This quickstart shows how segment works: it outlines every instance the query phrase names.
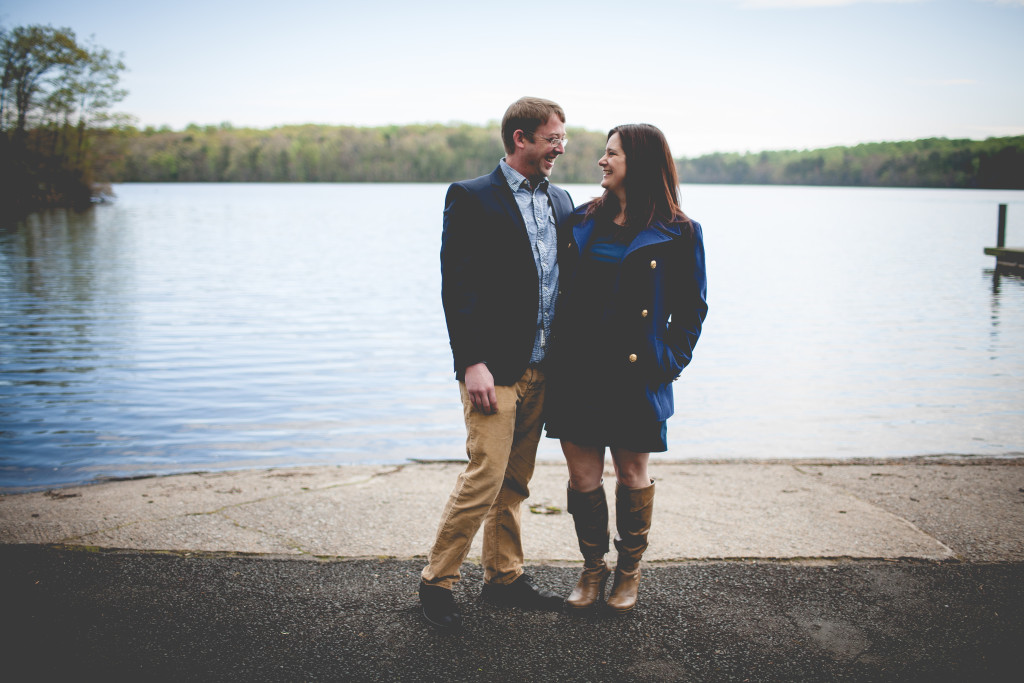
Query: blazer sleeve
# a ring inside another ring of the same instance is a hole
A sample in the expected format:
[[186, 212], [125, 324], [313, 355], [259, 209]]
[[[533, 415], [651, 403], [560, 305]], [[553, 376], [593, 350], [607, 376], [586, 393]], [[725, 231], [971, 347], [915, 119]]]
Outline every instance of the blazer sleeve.
[[461, 184], [456, 183], [450, 186], [446, 196], [443, 217], [442, 243], [440, 257], [442, 280], [442, 299], [456, 373], [475, 363], [485, 361], [479, 321], [479, 286], [488, 279], [479, 270], [485, 259], [479, 258], [481, 251], [475, 243], [479, 238], [479, 231], [473, 227], [479, 225], [482, 209], [478, 198]]

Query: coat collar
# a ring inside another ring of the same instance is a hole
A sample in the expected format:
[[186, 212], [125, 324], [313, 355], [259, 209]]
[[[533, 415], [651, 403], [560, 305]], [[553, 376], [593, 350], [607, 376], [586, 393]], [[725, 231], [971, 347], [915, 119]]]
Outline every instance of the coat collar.
[[[656, 221], [639, 232], [631, 242], [624, 253], [624, 257], [640, 248], [668, 241], [682, 235], [681, 225], [677, 223], [665, 223], [661, 221]], [[573, 229], [574, 238], [581, 252], [584, 250], [592, 235], [596, 222], [592, 219], [585, 219], [586, 205], [577, 208], [572, 214], [579, 217], [579, 221], [575, 225]]]
[[[490, 183], [495, 192], [502, 200], [506, 209], [510, 214], [518, 217], [518, 223], [525, 229], [525, 224], [519, 211], [515, 198], [502, 169], [500, 163], [490, 175]], [[568, 201], [563, 201], [564, 191], [548, 181], [548, 193], [556, 226], [567, 217], [566, 210], [571, 211], [572, 207]]]

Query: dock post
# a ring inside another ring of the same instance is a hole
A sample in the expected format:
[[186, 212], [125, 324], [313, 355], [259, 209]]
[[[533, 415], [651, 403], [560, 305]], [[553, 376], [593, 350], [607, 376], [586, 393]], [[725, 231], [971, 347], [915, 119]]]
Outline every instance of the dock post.
[[1006, 216], [1007, 204], [999, 204], [999, 211], [997, 237], [997, 246], [984, 248], [984, 254], [995, 256], [997, 270], [1000, 268], [1017, 270], [1019, 274], [1024, 275], [1024, 248], [1005, 248]]
[[1007, 206], [1006, 204], [999, 204], [997, 235], [997, 248], [1001, 248], [1005, 247], [1006, 218]]

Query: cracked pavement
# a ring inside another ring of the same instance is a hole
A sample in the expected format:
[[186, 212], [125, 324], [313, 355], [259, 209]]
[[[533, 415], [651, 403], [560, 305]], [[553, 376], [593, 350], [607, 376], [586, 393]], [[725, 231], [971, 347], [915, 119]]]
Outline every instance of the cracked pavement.
[[[658, 484], [650, 549], [645, 557], [648, 562], [717, 559], [917, 558], [927, 560], [1020, 561], [1024, 553], [1024, 460], [976, 463], [950, 460], [879, 461], [856, 464], [791, 462], [654, 463], [651, 470]], [[404, 559], [425, 556], [446, 496], [463, 464], [443, 462], [387, 466], [340, 466], [189, 474], [109, 482], [58, 490], [0, 496], [0, 543], [58, 545], [137, 550], [351, 558], [383, 557]], [[575, 562], [579, 560], [570, 517], [564, 511], [565, 466], [539, 462], [523, 515], [523, 539], [528, 562]], [[611, 471], [605, 481], [610, 498], [615, 492]], [[469, 557], [479, 557], [479, 535]]]
[[[480, 600], [479, 537], [454, 592], [467, 620], [462, 634], [440, 634], [423, 624], [416, 593], [420, 569], [444, 500], [462, 466], [458, 463], [306, 468], [178, 475], [0, 496], [0, 621], [8, 636], [0, 641], [5, 673], [13, 680], [55, 680], [88, 674], [105, 680], [602, 681], [1016, 681], [1024, 661], [1024, 460], [985, 461], [961, 458], [921, 458], [907, 461], [654, 463], [659, 490], [637, 609], [615, 617], [600, 609], [581, 615], [497, 607]], [[570, 517], [564, 511], [565, 466], [539, 463], [523, 516], [527, 570], [542, 585], [566, 595], [580, 571]]]

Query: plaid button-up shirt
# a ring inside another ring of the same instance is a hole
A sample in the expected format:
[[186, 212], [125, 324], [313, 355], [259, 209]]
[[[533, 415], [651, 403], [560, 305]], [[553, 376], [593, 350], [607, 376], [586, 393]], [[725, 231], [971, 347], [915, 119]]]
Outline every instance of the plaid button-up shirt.
[[533, 187], [528, 179], [501, 159], [500, 166], [511, 189], [526, 226], [538, 272], [539, 286], [539, 299], [537, 329], [530, 363], [538, 363], [545, 358], [558, 291], [558, 273], [555, 219], [548, 192], [549, 181], [545, 178]]

